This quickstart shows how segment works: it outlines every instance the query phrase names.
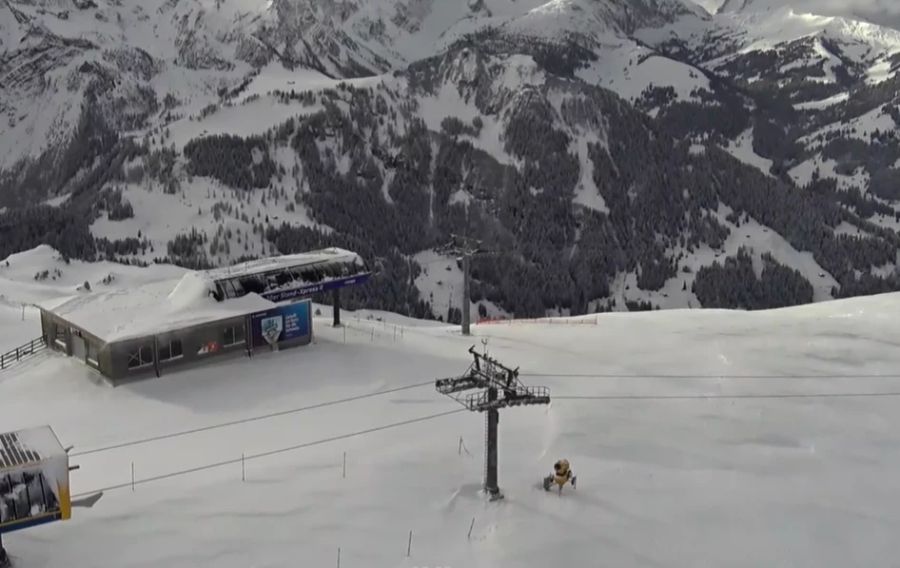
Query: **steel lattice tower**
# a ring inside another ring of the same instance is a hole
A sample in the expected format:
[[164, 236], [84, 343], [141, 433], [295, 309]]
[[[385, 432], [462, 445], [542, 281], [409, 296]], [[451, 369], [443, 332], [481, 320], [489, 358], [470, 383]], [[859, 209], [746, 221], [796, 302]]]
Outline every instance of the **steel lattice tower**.
[[[465, 374], [458, 377], [437, 380], [435, 385], [437, 391], [458, 401], [472, 412], [486, 412], [485, 468], [484, 481], [484, 490], [493, 500], [502, 498], [498, 482], [498, 435], [499, 411], [505, 408], [529, 405], [545, 405], [550, 403], [549, 389], [545, 387], [529, 387], [522, 384], [518, 377], [518, 368], [512, 370], [486, 354], [476, 352], [473, 345], [469, 350], [475, 359]], [[480, 392], [465, 392], [476, 390]]]

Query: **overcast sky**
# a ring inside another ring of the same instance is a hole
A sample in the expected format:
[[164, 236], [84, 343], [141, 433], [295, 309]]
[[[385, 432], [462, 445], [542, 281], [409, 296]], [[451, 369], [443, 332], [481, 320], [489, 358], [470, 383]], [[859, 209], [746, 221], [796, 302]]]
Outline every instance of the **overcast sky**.
[[[745, 0], [728, 0], [727, 4], [731, 7], [738, 8], [746, 3], [749, 9], [757, 10], [789, 5], [794, 7], [796, 11], [808, 12], [825, 15], [846, 16], [870, 21], [878, 24], [885, 25], [900, 29], [900, 0]], [[727, 0], [693, 0], [709, 11], [714, 12]]]

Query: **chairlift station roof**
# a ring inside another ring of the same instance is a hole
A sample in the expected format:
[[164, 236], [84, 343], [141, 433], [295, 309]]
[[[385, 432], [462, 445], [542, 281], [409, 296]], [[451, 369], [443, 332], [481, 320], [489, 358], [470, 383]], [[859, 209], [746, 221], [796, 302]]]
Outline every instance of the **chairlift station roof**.
[[317, 251], [259, 259], [227, 267], [188, 272], [179, 279], [165, 279], [131, 288], [84, 292], [64, 298], [43, 302], [40, 307], [107, 343], [145, 337], [232, 318], [237, 318], [272, 309], [276, 304], [333, 288], [363, 283], [369, 275], [368, 268], [358, 254], [339, 248], [329, 248]]
[[16, 469], [37, 465], [51, 458], [56, 458], [67, 455], [65, 451], [52, 429], [48, 426], [34, 428], [0, 434], [0, 471]]

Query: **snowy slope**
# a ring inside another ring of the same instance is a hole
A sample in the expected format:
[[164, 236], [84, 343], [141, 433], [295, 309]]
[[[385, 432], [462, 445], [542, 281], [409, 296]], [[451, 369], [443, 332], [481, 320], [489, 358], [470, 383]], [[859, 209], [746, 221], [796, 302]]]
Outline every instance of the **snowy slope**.
[[0, 298], [0, 354], [4, 354], [27, 343], [41, 335], [41, 327], [39, 311], [35, 309], [26, 307], [23, 314], [23, 307], [6, 303], [5, 298]]
[[188, 271], [172, 265], [159, 265], [143, 268], [108, 262], [88, 263], [76, 260], [65, 262], [58, 253], [48, 246], [42, 246], [33, 250], [12, 255], [0, 263], [0, 299], [8, 306], [19, 307], [23, 304], [30, 306], [48, 300], [71, 295], [83, 291], [86, 282], [94, 289], [134, 287], [139, 284], [177, 279]]
[[[54, 354], [21, 372], [0, 374], [0, 399], [17, 401], [0, 412], [0, 432], [49, 422], [65, 444], [75, 444], [74, 492], [120, 484], [90, 510], [76, 509], [74, 520], [8, 535], [3, 542], [20, 566], [139, 567], [335, 565], [340, 548], [341, 566], [418, 566], [543, 567], [563, 560], [571, 566], [614, 565], [627, 566], [889, 565], [897, 553], [896, 529], [898, 399], [893, 396], [841, 396], [897, 392], [897, 355], [882, 339], [897, 333], [898, 296], [882, 296], [765, 313], [689, 312], [594, 316], [576, 321], [474, 326], [474, 338], [462, 338], [449, 328], [349, 319], [346, 331], [333, 329], [318, 317], [315, 345], [256, 358], [233, 360], [115, 389], [98, 385], [84, 366]], [[460, 408], [433, 391], [433, 378], [461, 374], [469, 363], [465, 350], [482, 339], [499, 359], [520, 367], [526, 383], [548, 385], [555, 399], [549, 407], [508, 410], [501, 421], [500, 482], [507, 499], [489, 505], [477, 494], [482, 474], [483, 418], [466, 412], [437, 416]], [[406, 390], [115, 449], [103, 447], [416, 384]], [[558, 457], [569, 458], [580, 481], [560, 498], [535, 487]], [[417, 419], [422, 421], [246, 461], [242, 483], [241, 454], [249, 456]], [[227, 460], [228, 465], [146, 484], [147, 478]], [[138, 484], [130, 489], [132, 463]]]
[[799, 12], [808, 12], [866, 20], [872, 22], [900, 29], [900, 8], [890, 0], [792, 0], [785, 2], [778, 0], [696, 0], [698, 4], [703, 4], [709, 11], [734, 12], [762, 12], [776, 10], [783, 5], [787, 4]]
[[[314, 2], [307, 0], [192, 0], [178, 3], [99, 0], [71, 5], [66, 2], [20, 0], [0, 6], [0, 118], [0, 174], [13, 174], [24, 184], [31, 166], [42, 183], [26, 191], [45, 191], [39, 186], [64, 187], [67, 180], [52, 179], [52, 172], [88, 164], [72, 164], [68, 145], [84, 143], [83, 123], [100, 123], [110, 130], [139, 140], [160, 134], [167, 126], [184, 136], [186, 123], [211, 105], [222, 105], [233, 92], [241, 101], [254, 94], [266, 94], [274, 84], [294, 73], [297, 89], [326, 86], [322, 78], [373, 76], [438, 53], [463, 35], [493, 26], [515, 34], [543, 35], [557, 41], [573, 31], [573, 22], [587, 38], [602, 32], [623, 33], [636, 26], [662, 24], [695, 9], [679, 0], [639, 0], [632, 11], [616, 2], [486, 0], [450, 2], [423, 0], [358, 0]], [[209, 128], [209, 134], [233, 128], [235, 134], [248, 133], [247, 116], [265, 112], [270, 118], [257, 126], [263, 130], [290, 116], [290, 108], [267, 111], [256, 106], [217, 114], [220, 126]], [[293, 72], [277, 71], [284, 66]]]

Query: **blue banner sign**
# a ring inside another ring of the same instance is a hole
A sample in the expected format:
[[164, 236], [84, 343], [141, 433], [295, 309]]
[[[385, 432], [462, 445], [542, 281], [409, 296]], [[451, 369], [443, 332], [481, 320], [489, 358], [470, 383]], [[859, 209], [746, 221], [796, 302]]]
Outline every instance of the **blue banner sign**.
[[251, 315], [251, 334], [253, 347], [273, 346], [280, 343], [310, 336], [311, 332], [311, 302], [308, 300], [297, 303], [282, 305], [264, 312], [259, 312]]
[[363, 284], [369, 280], [371, 274], [365, 273], [346, 278], [332, 280], [325, 282], [284, 290], [261, 293], [262, 297], [276, 303], [290, 300], [295, 298], [302, 297], [350, 286]]

